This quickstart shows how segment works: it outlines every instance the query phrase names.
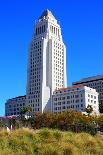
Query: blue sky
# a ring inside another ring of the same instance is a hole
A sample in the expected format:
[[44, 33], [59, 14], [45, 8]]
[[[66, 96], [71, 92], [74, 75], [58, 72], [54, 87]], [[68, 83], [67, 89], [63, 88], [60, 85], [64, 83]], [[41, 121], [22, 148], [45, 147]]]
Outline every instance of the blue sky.
[[4, 104], [7, 99], [10, 98], [25, 94], [26, 92], [27, 65], [27, 59], [28, 49], [31, 39], [34, 27], [35, 20], [40, 16], [43, 10], [47, 9], [51, 10], [54, 15], [61, 25], [63, 38], [67, 48], [67, 67], [68, 85], [71, 85], [71, 83], [85, 77], [91, 76], [99, 74], [103, 74], [103, 1], [101, 0], [58, 0], [44, 0], [46, 1], [38, 0], [31, 0], [27, 1], [23, 0], [2, 0], [0, 3], [0, 115], [4, 115]]

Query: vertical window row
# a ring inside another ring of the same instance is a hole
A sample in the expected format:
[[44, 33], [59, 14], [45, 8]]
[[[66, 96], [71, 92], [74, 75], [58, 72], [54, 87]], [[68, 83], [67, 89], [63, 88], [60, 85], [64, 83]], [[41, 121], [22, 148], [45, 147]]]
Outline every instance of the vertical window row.
[[36, 29], [36, 35], [38, 35], [45, 32], [45, 25], [42, 26], [37, 28]]
[[51, 32], [58, 36], [59, 36], [59, 29], [50, 25], [50, 28]]

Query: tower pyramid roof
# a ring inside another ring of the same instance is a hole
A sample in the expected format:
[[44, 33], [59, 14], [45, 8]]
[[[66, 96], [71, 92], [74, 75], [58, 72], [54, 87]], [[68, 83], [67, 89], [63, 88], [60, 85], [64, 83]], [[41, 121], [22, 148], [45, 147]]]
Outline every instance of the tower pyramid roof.
[[54, 18], [55, 18], [50, 10], [46, 9], [47, 10], [44, 10], [42, 14], [39, 18], [40, 19], [42, 19], [44, 17], [49, 17], [47, 16]]

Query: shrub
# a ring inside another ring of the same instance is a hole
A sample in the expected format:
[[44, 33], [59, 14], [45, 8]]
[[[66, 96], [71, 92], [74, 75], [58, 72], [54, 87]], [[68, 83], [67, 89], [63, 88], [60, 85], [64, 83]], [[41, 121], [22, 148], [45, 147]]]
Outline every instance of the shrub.
[[62, 133], [58, 130], [54, 130], [53, 132], [53, 136], [56, 140], [60, 141], [58, 140], [61, 140], [62, 136]]
[[98, 135], [94, 136], [91, 135], [86, 133], [80, 133], [66, 132], [53, 129], [49, 129], [45, 128], [38, 130], [23, 129], [25, 128], [21, 129], [19, 129], [9, 133], [4, 131], [0, 131], [0, 155], [16, 155], [14, 154], [21, 155], [65, 155], [102, 155], [103, 153], [103, 137]]

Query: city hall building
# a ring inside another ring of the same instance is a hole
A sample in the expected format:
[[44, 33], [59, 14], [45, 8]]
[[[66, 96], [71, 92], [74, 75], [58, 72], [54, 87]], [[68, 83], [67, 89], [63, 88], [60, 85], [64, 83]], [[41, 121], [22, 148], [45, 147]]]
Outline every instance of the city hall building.
[[52, 96], [55, 89], [57, 89], [62, 88], [67, 86], [66, 71], [66, 48], [62, 38], [60, 25], [59, 25], [57, 21], [53, 15], [49, 10], [45, 10], [39, 18], [35, 26], [31, 43], [29, 49], [28, 67], [27, 78], [27, 96], [26, 100], [27, 100], [26, 104], [31, 106], [33, 112], [37, 112], [52, 111]]

